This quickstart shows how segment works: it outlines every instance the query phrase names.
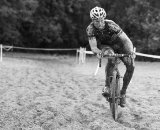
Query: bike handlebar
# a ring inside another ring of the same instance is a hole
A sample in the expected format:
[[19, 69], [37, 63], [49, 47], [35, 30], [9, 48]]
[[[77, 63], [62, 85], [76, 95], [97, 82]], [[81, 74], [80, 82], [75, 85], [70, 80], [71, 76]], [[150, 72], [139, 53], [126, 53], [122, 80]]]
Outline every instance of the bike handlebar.
[[99, 67], [101, 67], [102, 59], [104, 57], [106, 57], [110, 58], [115, 57], [119, 58], [122, 57], [130, 57], [134, 54], [116, 54], [118, 53], [111, 54], [107, 54], [103, 55], [101, 52], [99, 60]]
[[132, 55], [130, 54], [118, 54], [114, 53], [116, 54], [106, 54], [101, 57], [116, 57], [120, 58], [121, 57], [130, 57]]
[[[132, 54], [119, 54], [115, 53], [109, 54], [105, 54], [106, 49], [107, 50], [110, 50], [112, 48], [105, 47], [107, 48], [103, 48], [102, 53], [98, 54], [99, 60], [99, 62], [97, 68], [95, 72], [95, 76], [97, 74], [99, 67], [101, 67], [102, 62], [102, 58], [105, 57], [111, 58], [116, 57], [114, 58], [127, 57], [131, 57], [135, 58], [136, 56], [135, 51], [136, 53], [136, 49], [134, 46], [134, 50]], [[113, 50], [113, 52], [114, 52], [114, 51]]]

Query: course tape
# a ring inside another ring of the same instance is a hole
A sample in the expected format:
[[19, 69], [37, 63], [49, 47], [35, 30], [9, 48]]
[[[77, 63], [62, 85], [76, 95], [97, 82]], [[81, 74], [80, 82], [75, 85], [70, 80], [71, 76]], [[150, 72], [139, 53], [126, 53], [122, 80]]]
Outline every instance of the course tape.
[[136, 55], [141, 56], [153, 58], [160, 59], [160, 56], [155, 55], [145, 54], [137, 52], [136, 51]]
[[[77, 52], [80, 52], [80, 50], [76, 48], [57, 48], [53, 49], [41, 48], [27, 48], [21, 47], [9, 46], [5, 46], [4, 44], [3, 49], [4, 49], [8, 51], [13, 48], [14, 50], [14, 48], [17, 49], [30, 50], [34, 50], [49, 51], [68, 51], [77, 50]], [[135, 52], [136, 55], [146, 57], [160, 59], [160, 56], [148, 54], [138, 53], [140, 52]], [[91, 51], [83, 51], [87, 54], [95, 54]]]
[[[160, 56], [157, 55], [145, 54], [137, 52], [134, 53], [138, 56], [140, 56], [152, 58], [160, 59]], [[85, 51], [86, 54], [95, 54], [91, 51]]]
[[31, 50], [35, 50], [48, 51], [62, 51], [60, 50], [66, 51], [77, 50], [77, 48], [70, 48], [72, 49], [68, 48], [70, 49], [66, 48], [58, 48], [54, 49], [40, 48], [27, 48], [21, 47], [7, 46], [3, 46], [4, 49], [9, 48], [10, 49], [14, 48], [13, 49], [15, 48], [16, 49]]

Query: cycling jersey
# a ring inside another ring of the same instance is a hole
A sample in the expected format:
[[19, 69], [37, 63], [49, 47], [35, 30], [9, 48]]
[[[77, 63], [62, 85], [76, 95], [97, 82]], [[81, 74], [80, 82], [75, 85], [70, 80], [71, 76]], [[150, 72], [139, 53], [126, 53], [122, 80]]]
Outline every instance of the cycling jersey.
[[121, 28], [114, 22], [111, 20], [105, 20], [105, 25], [104, 29], [100, 29], [102, 30], [96, 28], [93, 23], [92, 21], [87, 28], [87, 34], [89, 38], [93, 37], [97, 37], [95, 38], [100, 41], [102, 45], [103, 44], [110, 43], [115, 40], [117, 36], [118, 36], [123, 32]]

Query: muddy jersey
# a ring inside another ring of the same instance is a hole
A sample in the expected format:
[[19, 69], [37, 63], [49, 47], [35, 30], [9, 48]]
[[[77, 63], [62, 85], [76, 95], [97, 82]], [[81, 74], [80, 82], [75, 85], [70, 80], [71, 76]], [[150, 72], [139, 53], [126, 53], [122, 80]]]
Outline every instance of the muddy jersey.
[[101, 30], [96, 28], [93, 23], [92, 21], [87, 28], [87, 34], [88, 38], [95, 37], [99, 42], [100, 40], [101, 44], [105, 44], [112, 43], [116, 38], [118, 36], [122, 33], [122, 29], [114, 22], [111, 20], [105, 20], [105, 28]]

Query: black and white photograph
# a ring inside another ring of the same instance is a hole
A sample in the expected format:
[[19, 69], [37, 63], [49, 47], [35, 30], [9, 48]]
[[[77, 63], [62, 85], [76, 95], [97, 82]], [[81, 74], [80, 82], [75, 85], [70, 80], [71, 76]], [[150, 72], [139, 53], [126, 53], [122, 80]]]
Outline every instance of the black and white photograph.
[[160, 130], [160, 0], [0, 0], [0, 130]]

